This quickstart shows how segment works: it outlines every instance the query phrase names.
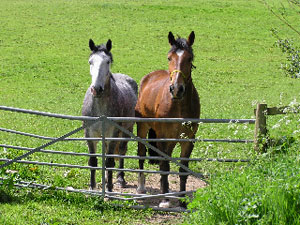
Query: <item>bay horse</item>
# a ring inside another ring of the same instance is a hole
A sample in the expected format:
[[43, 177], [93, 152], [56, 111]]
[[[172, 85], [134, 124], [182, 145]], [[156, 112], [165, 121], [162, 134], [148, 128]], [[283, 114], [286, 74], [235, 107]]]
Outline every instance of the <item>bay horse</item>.
[[[187, 39], [181, 38], [175, 39], [173, 34], [169, 31], [168, 38], [171, 48], [168, 54], [169, 67], [168, 70], [160, 70], [152, 72], [142, 78], [140, 85], [140, 90], [137, 103], [135, 109], [137, 117], [150, 118], [200, 118], [200, 102], [198, 93], [193, 83], [191, 75], [193, 64], [192, 64], [194, 56], [192, 47], [195, 37], [193, 30]], [[137, 135], [142, 138], [146, 138], [148, 133], [148, 138], [180, 138], [182, 133], [189, 138], [194, 139], [198, 128], [198, 123], [192, 123], [188, 126], [177, 123], [145, 122], [137, 122]], [[155, 142], [151, 144], [155, 146], [170, 157], [177, 142]], [[189, 158], [195, 144], [191, 142], [180, 142], [181, 149], [181, 153], [180, 157]], [[137, 193], [146, 193], [145, 184], [145, 178], [144, 173], [140, 172], [139, 177]], [[169, 192], [168, 175], [161, 175], [161, 193], [165, 193]], [[170, 171], [169, 161], [162, 160], [158, 162], [161, 171]], [[186, 185], [187, 175], [180, 175], [180, 192], [186, 191]], [[138, 156], [146, 156], [146, 147], [140, 143], [138, 145]], [[163, 199], [159, 206], [165, 208], [169, 207], [169, 200]], [[144, 169], [144, 160], [139, 160], [139, 168]], [[182, 164], [188, 167], [188, 161], [181, 161]], [[149, 149], [149, 155], [155, 155], [153, 150]], [[186, 203], [180, 201], [180, 206], [186, 207]], [[180, 168], [179, 172], [185, 172], [184, 168]]]
[[[89, 42], [91, 53], [89, 57], [90, 73], [92, 80], [90, 87], [87, 89], [82, 108], [82, 115], [84, 116], [99, 117], [103, 115], [113, 117], [135, 117], [135, 107], [137, 99], [137, 95], [138, 87], [136, 82], [130, 77], [126, 75], [118, 73], [114, 74], [110, 73], [110, 67], [113, 61], [113, 58], [111, 53], [112, 43], [110, 39], [107, 41], [106, 45], [95, 45], [94, 41], [90, 39]], [[107, 154], [116, 154], [125, 155], [127, 150], [127, 142], [106, 141], [105, 144]], [[86, 128], [84, 132], [86, 138], [100, 137], [102, 134], [102, 122], [100, 121], [95, 123], [87, 121], [83, 123], [90, 123], [91, 125]], [[105, 125], [105, 137], [128, 137], [126, 135], [115, 127], [107, 123]], [[90, 187], [92, 190], [96, 188], [96, 170], [91, 169], [90, 178]], [[87, 141], [88, 148], [90, 154], [95, 154], [97, 149], [97, 141]], [[111, 192], [113, 187], [112, 178], [112, 171], [108, 171], [106, 185], [107, 189]], [[118, 172], [117, 177], [117, 183], [123, 187], [127, 184], [124, 178], [124, 172]], [[97, 157], [90, 156], [88, 163], [90, 167], [97, 167]], [[105, 163], [107, 168], [115, 166], [114, 158], [107, 158]], [[134, 123], [118, 123], [123, 127], [132, 132]], [[124, 159], [120, 158], [119, 161], [119, 168], [124, 168]]]

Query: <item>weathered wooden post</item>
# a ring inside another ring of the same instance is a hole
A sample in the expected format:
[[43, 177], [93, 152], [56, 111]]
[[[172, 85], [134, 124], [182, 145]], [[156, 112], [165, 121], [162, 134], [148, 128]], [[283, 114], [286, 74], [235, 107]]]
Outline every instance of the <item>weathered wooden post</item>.
[[266, 140], [263, 139], [266, 138], [267, 132], [266, 120], [267, 110], [267, 104], [257, 104], [257, 107], [255, 111], [256, 121], [255, 121], [254, 148], [257, 151], [261, 152], [265, 152], [266, 150], [267, 144]]

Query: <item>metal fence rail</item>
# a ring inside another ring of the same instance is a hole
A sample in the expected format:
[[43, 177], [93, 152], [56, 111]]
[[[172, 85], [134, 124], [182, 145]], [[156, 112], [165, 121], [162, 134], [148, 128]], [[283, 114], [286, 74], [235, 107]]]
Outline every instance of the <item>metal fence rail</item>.
[[[113, 171], [132, 172], [139, 173], [139, 172], [155, 174], [170, 175], [190, 175], [193, 173], [187, 172], [180, 172], [168, 171], [170, 172], [162, 171], [157, 171], [134, 169], [125, 169], [101, 167], [82, 166], [78, 165], [68, 164], [52, 163], [35, 161], [19, 160], [14, 161], [18, 163], [29, 164], [42, 165], [60, 167], [72, 168], [87, 169], [100, 170]], [[8, 159], [0, 158], [0, 161], [5, 162], [9, 162], [10, 160]]]
[[[172, 142], [217, 142], [238, 143], [252, 143], [255, 141], [254, 140], [234, 139], [205, 139], [197, 138], [193, 139], [183, 138], [179, 139], [171, 138], [165, 138], [157, 139], [159, 138], [155, 139], [141, 139], [141, 140], [149, 142], [167, 142], [165, 141]], [[42, 136], [38, 135], [19, 131], [3, 128], [0, 127], [0, 131], [16, 134], [45, 140], [54, 140], [57, 138], [51, 137]], [[66, 138], [61, 141], [102, 141], [102, 137], [98, 138]], [[104, 138], [108, 141], [136, 141], [135, 139], [131, 138], [120, 138], [110, 137], [106, 137]]]
[[[248, 159], [234, 159], [214, 158], [188, 158], [172, 157], [176, 160], [187, 161], [198, 161], [198, 162], [202, 161], [223, 162], [250, 162], [250, 160]], [[142, 156], [121, 155], [114, 155], [106, 154], [105, 157], [108, 158], [118, 158], [131, 159], [135, 159], [140, 160], [138, 159], [151, 160], [168, 160], [164, 158], [157, 156], [146, 156], [142, 157]], [[101, 157], [104, 155], [95, 153], [95, 154], [86, 153], [66, 152], [64, 151], [46, 150], [41, 149], [40, 152], [52, 154], [70, 155], [77, 156], [86, 156], [90, 157], [91, 156], [97, 157]], [[29, 151], [33, 150], [34, 148], [21, 147], [17, 146], [8, 145], [0, 144], [0, 148], [1, 147], [9, 149], [13, 149]]]
[[[190, 122], [195, 123], [242, 123], [242, 124], [246, 123], [253, 124], [255, 123], [255, 119], [205, 119], [183, 118], [148, 118], [128, 117], [105, 117], [109, 120], [116, 122], [162, 122], [175, 123], [173, 122], [182, 123]], [[30, 110], [11, 107], [4, 106], [0, 106], [0, 110], [25, 113], [29, 114], [38, 115], [57, 118], [64, 119], [72, 120], [89, 121], [94, 121], [99, 119], [99, 117], [76, 116], [71, 116], [67, 115], [44, 112]]]

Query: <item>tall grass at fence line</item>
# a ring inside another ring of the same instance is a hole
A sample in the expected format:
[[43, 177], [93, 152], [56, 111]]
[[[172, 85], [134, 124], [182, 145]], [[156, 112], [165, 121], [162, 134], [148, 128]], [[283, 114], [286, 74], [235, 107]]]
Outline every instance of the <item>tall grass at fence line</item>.
[[299, 140], [287, 149], [289, 150], [279, 152], [274, 149], [270, 149], [270, 153], [260, 155], [250, 164], [252, 165], [243, 169], [245, 170], [218, 174], [211, 179], [210, 185], [206, 188], [198, 190], [194, 200], [189, 206], [189, 209], [194, 210], [188, 217], [185, 224], [300, 224], [300, 185], [299, 187], [300, 173]]

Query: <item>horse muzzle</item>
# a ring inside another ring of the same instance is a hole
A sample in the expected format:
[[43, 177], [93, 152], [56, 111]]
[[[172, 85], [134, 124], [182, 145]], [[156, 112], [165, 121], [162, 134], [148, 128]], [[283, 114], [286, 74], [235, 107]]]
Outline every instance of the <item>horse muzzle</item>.
[[102, 87], [98, 87], [92, 86], [91, 88], [91, 92], [93, 96], [97, 98], [97, 97], [101, 97], [101, 96], [103, 93], [104, 89]]
[[172, 96], [172, 99], [177, 100], [181, 100], [183, 97], [185, 92], [185, 88], [184, 85], [179, 85], [178, 87], [174, 85], [170, 85], [169, 90], [170, 88], [170, 92]]

